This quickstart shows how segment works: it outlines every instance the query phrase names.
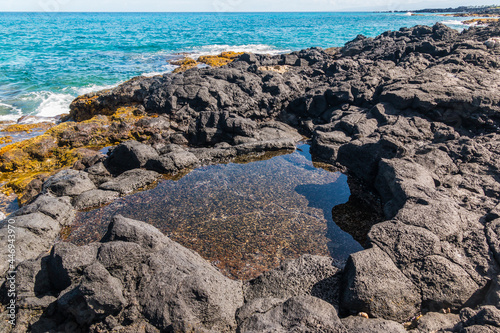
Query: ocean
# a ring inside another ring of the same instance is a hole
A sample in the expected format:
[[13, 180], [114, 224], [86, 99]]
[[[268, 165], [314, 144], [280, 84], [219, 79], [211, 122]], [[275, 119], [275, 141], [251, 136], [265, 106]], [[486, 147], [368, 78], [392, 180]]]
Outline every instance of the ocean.
[[50, 119], [58, 115], [69, 112], [69, 104], [78, 95], [111, 87], [138, 75], [154, 75], [168, 72], [176, 68], [168, 62], [186, 53], [195, 58], [200, 55], [217, 54], [227, 50], [274, 54], [283, 53], [315, 46], [324, 48], [341, 46], [359, 34], [372, 37], [386, 31], [422, 24], [427, 25], [442, 22], [458, 29], [464, 29], [459, 21], [433, 14], [418, 16], [401, 13], [370, 13], [366, 12], [346, 13], [10, 13], [2, 12], [0, 18], [0, 121], [15, 121], [26, 115], [36, 116], [35, 121]]

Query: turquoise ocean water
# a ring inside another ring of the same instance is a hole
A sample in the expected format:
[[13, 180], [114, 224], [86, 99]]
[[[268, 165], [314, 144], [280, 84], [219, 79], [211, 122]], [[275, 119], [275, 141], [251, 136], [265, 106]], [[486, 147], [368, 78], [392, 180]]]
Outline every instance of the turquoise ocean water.
[[446, 17], [432, 15], [414, 16], [402, 13], [359, 13], [0, 13], [0, 120], [15, 120], [24, 115], [35, 115], [39, 117], [52, 117], [69, 111], [69, 104], [76, 96], [116, 85], [137, 75], [153, 75], [174, 70], [167, 60], [179, 57], [178, 53], [191, 53], [193, 57], [205, 54], [216, 54], [226, 50], [245, 51], [260, 53], [282, 53], [314, 46], [325, 47], [341, 46], [358, 35], [375, 36], [387, 30], [395, 30], [420, 24], [431, 25], [438, 21], [460, 29], [460, 22]]

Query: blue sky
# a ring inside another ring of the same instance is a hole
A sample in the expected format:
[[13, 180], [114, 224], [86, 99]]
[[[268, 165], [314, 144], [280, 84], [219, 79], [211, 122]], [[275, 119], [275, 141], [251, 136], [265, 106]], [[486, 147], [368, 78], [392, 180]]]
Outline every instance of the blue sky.
[[422, 1], [418, 0], [331, 0], [253, 0], [249, 1], [243, 0], [169, 0], [165, 1], [153, 0], [33, 0], [0, 0], [0, 11], [47, 11], [51, 12], [64, 11], [141, 11], [175, 12], [182, 11], [191, 12], [195, 11], [224, 12], [267, 11], [355, 11], [378, 10], [405, 10], [425, 8], [455, 7], [461, 5], [489, 5], [495, 2], [479, 0], [466, 1], [458, 0], [453, 1], [445, 0]]

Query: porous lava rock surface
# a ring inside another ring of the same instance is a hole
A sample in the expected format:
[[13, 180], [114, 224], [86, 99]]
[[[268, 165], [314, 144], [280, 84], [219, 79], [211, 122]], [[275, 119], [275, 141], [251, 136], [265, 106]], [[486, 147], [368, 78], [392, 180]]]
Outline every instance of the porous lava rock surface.
[[[500, 131], [500, 47], [491, 41], [500, 36], [500, 26], [472, 28], [461, 33], [439, 24], [383, 33], [374, 39], [360, 36], [334, 52], [314, 48], [277, 56], [243, 54], [233, 62], [220, 68], [196, 68], [180, 73], [131, 80], [113, 89], [82, 96], [73, 102], [71, 114], [75, 120], [86, 120], [97, 114], [112, 114], [117, 108], [136, 105], [152, 116], [141, 119], [141, 125], [157, 129], [146, 143], [127, 141], [77, 170], [65, 170], [45, 180], [38, 197], [2, 222], [0, 237], [6, 243], [8, 219], [16, 219], [21, 254], [18, 260], [18, 331], [40, 331], [191, 332], [402, 332], [402, 322], [409, 321], [407, 328], [414, 331], [493, 332], [500, 331], [500, 207], [499, 203]], [[55, 242], [60, 231], [71, 223], [75, 210], [100, 205], [154, 183], [161, 175], [208, 163], [216, 163], [242, 154], [294, 147], [301, 134], [312, 137], [313, 157], [341, 166], [381, 197], [384, 221], [373, 224], [366, 236], [365, 250], [352, 255], [344, 266], [336, 267], [325, 257], [304, 256], [250, 281], [230, 281], [198, 255], [170, 240], [148, 224], [115, 216], [103, 241], [82, 246]], [[2, 332], [12, 328], [3, 320]], [[8, 261], [3, 253], [0, 266]], [[7, 304], [5, 283], [3, 305]], [[1, 266], [3, 277], [7, 267]]]

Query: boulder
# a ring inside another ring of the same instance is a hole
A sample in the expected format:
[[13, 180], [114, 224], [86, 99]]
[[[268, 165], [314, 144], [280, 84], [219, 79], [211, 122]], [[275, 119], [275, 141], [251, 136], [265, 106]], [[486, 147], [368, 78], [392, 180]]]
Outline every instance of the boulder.
[[158, 154], [155, 149], [148, 145], [131, 140], [123, 143], [115, 147], [105, 162], [105, 166], [116, 173], [121, 173], [128, 170], [144, 167], [148, 161], [158, 158]]
[[77, 197], [73, 201], [73, 205], [76, 210], [82, 210], [90, 208], [97, 207], [107, 204], [111, 202], [119, 197], [120, 193], [116, 191], [108, 191], [96, 189], [97, 190], [92, 190], [84, 192]]
[[409, 198], [420, 198], [425, 190], [431, 190], [435, 188], [434, 180], [429, 171], [420, 165], [410, 160], [404, 159], [390, 159], [392, 160], [382, 159], [379, 164], [377, 175], [375, 181], [375, 187], [381, 196], [384, 203], [384, 210], [387, 218], [392, 218], [403, 206]]
[[464, 327], [483, 326], [489, 327], [492, 331], [500, 331], [500, 311], [497, 307], [491, 306], [483, 306], [479, 308], [474, 310], [470, 308], [465, 308], [460, 311], [460, 318], [464, 326]]
[[374, 247], [363, 251], [352, 254], [347, 261], [343, 278], [343, 282], [341, 290], [340, 307], [349, 313], [357, 314], [359, 312], [365, 312], [371, 317], [386, 319], [400, 322], [409, 319], [419, 311], [421, 302], [419, 289], [397, 268], [389, 256], [377, 247]]
[[37, 197], [35, 201], [28, 205], [24, 206], [12, 214], [11, 217], [25, 215], [35, 213], [37, 212], [42, 213], [58, 221], [62, 225], [70, 225], [74, 217], [74, 211], [70, 201], [70, 197], [54, 197], [48, 194], [44, 194]]
[[442, 330], [446, 332], [452, 332], [459, 331], [461, 325], [460, 320], [460, 316], [456, 314], [448, 313], [448, 314], [433, 312], [429, 312], [422, 316], [417, 322], [417, 332], [430, 332]]
[[342, 324], [344, 325], [349, 333], [382, 333], [386, 332], [397, 333], [403, 333], [407, 332], [403, 325], [399, 323], [394, 321], [386, 320], [379, 318], [373, 318], [369, 319], [359, 316], [349, 316], [349, 317], [341, 319]]
[[90, 179], [98, 186], [103, 183], [108, 181], [112, 179], [112, 175], [111, 174], [106, 168], [103, 162], [99, 162], [84, 170], [88, 173]]
[[72, 284], [75, 284], [79, 282], [81, 278], [81, 273], [86, 267], [90, 265], [96, 260], [98, 252], [99, 244], [94, 243], [86, 246], [79, 247], [70, 243], [58, 243], [53, 247], [47, 260], [47, 269], [51, 282], [53, 291], [61, 291], [67, 288]]
[[170, 239], [166, 237], [156, 228], [149, 224], [131, 219], [126, 218], [120, 215], [115, 215], [112, 220], [109, 226], [106, 234], [103, 238], [103, 241], [107, 242], [118, 241], [124, 241], [137, 243], [142, 247], [148, 249], [156, 250], [164, 246], [165, 244], [170, 242]]
[[12, 217], [12, 219], [16, 222], [10, 225], [15, 227], [17, 230], [22, 228], [27, 230], [38, 236], [45, 238], [51, 242], [57, 235], [61, 228], [59, 222], [48, 216], [39, 212], [34, 212], [34, 213]]
[[[58, 232], [57, 227], [58, 223], [45, 215], [38, 213], [34, 213], [11, 219], [16, 221], [14, 225], [18, 222], [26, 227], [16, 227], [15, 238], [15, 245], [16, 249], [15, 256], [15, 262], [22, 262], [25, 260], [37, 258], [41, 253], [45, 253], [49, 251], [53, 244]], [[1, 257], [0, 268], [0, 275], [3, 276], [8, 269], [13, 269], [9, 265], [8, 258], [8, 252], [4, 251]], [[4, 244], [8, 244], [8, 237], [7, 224], [0, 229], [0, 241]]]
[[[38, 258], [26, 260], [17, 265], [16, 270], [16, 287], [18, 305], [23, 308], [28, 308], [32, 309], [43, 310], [57, 299], [50, 293], [51, 289], [51, 282], [46, 268], [47, 262], [46, 257], [39, 256]], [[6, 290], [1, 291], [6, 293]], [[6, 288], [7, 284], [3, 287]]]
[[[172, 327], [177, 330], [184, 331], [191, 329], [198, 330], [212, 330], [222, 332], [235, 330], [236, 325], [234, 313], [243, 303], [243, 298], [241, 282], [230, 280], [223, 276], [212, 266], [198, 255], [163, 236], [157, 229], [145, 223], [117, 216], [108, 230], [105, 240], [113, 243], [119, 240], [136, 243], [148, 251], [154, 250], [145, 260], [147, 274], [142, 275], [138, 283], [136, 293], [144, 315], [153, 325], [163, 330]], [[128, 250], [108, 252], [120, 256], [114, 260], [118, 262]], [[133, 255], [139, 253], [134, 249]]]
[[277, 139], [279, 140], [262, 141], [258, 141], [239, 144], [234, 147], [239, 155], [247, 154], [256, 152], [271, 151], [289, 149], [294, 149], [297, 141], [294, 139]]
[[313, 138], [311, 146], [311, 151], [323, 160], [332, 162], [337, 159], [338, 150], [340, 146], [352, 140], [342, 131], [323, 132], [318, 130], [314, 131]]
[[217, 162], [221, 161], [225, 161], [234, 157], [236, 157], [236, 150], [230, 146], [229, 147], [213, 148], [201, 148], [191, 149], [190, 152], [194, 154], [199, 161], [203, 164]]
[[337, 305], [340, 269], [335, 267], [331, 258], [311, 255], [303, 255], [298, 259], [285, 261], [276, 269], [266, 272], [254, 279], [244, 284], [244, 293], [246, 301], [258, 298], [268, 298], [287, 299], [294, 296], [311, 295], [322, 299], [332, 304]]
[[388, 221], [376, 224], [371, 229], [368, 235], [369, 242], [376, 245], [388, 255], [389, 255], [396, 265], [401, 268], [417, 260], [420, 260], [428, 256], [441, 253], [441, 244], [439, 238], [431, 232], [425, 229], [418, 227], [404, 224], [396, 220], [394, 221]]
[[410, 264], [403, 269], [406, 275], [411, 277], [420, 289], [422, 294], [422, 302], [431, 309], [438, 310], [445, 308], [459, 309], [470, 299], [479, 288], [479, 286], [463, 268], [447, 259], [438, 255], [430, 255], [423, 259]]
[[239, 331], [243, 333], [248, 332], [316, 332], [346, 333], [348, 332], [342, 324], [335, 309], [331, 304], [314, 297], [305, 295], [303, 296], [295, 296], [265, 312], [256, 312], [244, 320], [239, 326]]
[[157, 172], [153, 171], [146, 170], [140, 169], [133, 169], [124, 172], [119, 176], [107, 182], [100, 185], [99, 189], [107, 191], [114, 191], [118, 192], [123, 195], [128, 194], [139, 189], [151, 184], [155, 182], [160, 176]]
[[378, 172], [379, 164], [382, 158], [392, 158], [396, 156], [398, 152], [398, 146], [388, 141], [376, 141], [370, 138], [361, 138], [349, 142], [341, 146], [338, 150], [336, 161], [340, 163], [349, 169], [358, 177], [367, 183], [372, 184]]
[[221, 332], [233, 331], [236, 327], [235, 312], [243, 303], [243, 296], [240, 282], [230, 280], [225, 277], [206, 261], [196, 254], [176, 243], [172, 242], [149, 256], [147, 264], [151, 273], [141, 279], [138, 287], [139, 301], [144, 315], [150, 322], [161, 330], [165, 330], [172, 326], [177, 331], [198, 330], [209, 330]]
[[183, 150], [178, 151], [174, 151], [160, 156], [154, 160], [150, 160], [146, 166], [146, 168], [157, 171], [163, 173], [174, 173], [183, 169], [197, 165], [199, 163], [199, 159], [193, 153]]
[[93, 263], [85, 268], [80, 283], [74, 287], [72, 286], [62, 292], [57, 299], [58, 308], [63, 311], [72, 315], [79, 325], [87, 325], [95, 321], [101, 320], [110, 315], [114, 315], [120, 312], [125, 305], [126, 301], [123, 295], [123, 286], [118, 279], [110, 275], [108, 271], [99, 263]]
[[91, 180], [86, 172], [69, 169], [61, 171], [55, 175], [46, 180], [42, 188], [43, 192], [47, 193], [48, 192], [53, 194], [58, 197], [67, 196], [76, 196], [82, 193], [96, 188], [94, 184]]

